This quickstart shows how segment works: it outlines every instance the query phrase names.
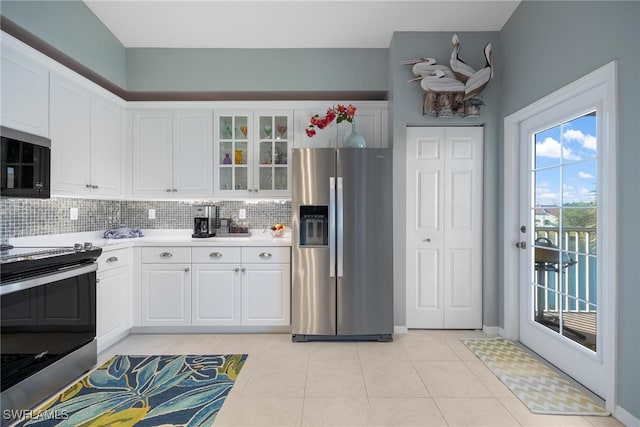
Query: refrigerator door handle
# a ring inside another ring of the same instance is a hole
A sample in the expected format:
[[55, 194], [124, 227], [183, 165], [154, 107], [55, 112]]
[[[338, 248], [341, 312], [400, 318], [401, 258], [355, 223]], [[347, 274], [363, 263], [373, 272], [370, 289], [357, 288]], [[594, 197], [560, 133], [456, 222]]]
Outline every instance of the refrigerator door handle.
[[343, 247], [344, 239], [343, 235], [344, 227], [343, 228], [344, 220], [344, 205], [343, 182], [343, 177], [337, 177], [337, 207], [336, 211], [337, 215], [337, 277], [343, 277], [343, 264], [344, 266], [343, 258]]
[[329, 242], [330, 262], [329, 277], [336, 277], [335, 266], [336, 242], [336, 216], [335, 212], [336, 208], [336, 188], [335, 177], [329, 177], [329, 192], [330, 190], [329, 197]]

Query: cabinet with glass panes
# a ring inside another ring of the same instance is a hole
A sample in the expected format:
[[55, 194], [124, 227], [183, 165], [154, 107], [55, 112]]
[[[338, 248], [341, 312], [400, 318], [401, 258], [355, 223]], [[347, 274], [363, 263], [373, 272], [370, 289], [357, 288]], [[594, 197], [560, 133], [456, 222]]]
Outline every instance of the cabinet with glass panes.
[[215, 137], [214, 158], [214, 183], [216, 195], [269, 197], [290, 196], [290, 177], [289, 162], [292, 145], [291, 135], [292, 111], [241, 111], [227, 112], [221, 111], [215, 113], [214, 124], [218, 128], [214, 130]]

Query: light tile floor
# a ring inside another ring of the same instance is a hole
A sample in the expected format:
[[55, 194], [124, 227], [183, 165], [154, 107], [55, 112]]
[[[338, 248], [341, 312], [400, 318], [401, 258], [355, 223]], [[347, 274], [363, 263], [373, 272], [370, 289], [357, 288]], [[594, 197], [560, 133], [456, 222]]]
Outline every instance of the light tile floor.
[[612, 417], [557, 416], [533, 414], [460, 342], [461, 338], [488, 337], [481, 332], [471, 331], [411, 331], [407, 334], [395, 335], [392, 343], [359, 342], [327, 342], [293, 343], [289, 334], [263, 334], [131, 335], [99, 354], [99, 363], [116, 354], [212, 354], [247, 353], [248, 359], [215, 421], [215, 426], [461, 426], [622, 426]]

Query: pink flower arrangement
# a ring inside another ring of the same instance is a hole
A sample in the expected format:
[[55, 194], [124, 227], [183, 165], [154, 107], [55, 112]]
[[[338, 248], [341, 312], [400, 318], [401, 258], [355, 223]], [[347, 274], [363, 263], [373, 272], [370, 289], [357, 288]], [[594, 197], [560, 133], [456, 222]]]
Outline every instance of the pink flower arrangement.
[[305, 130], [308, 137], [313, 137], [316, 133], [316, 127], [321, 130], [326, 127], [335, 120], [338, 124], [345, 120], [351, 123], [354, 122], [356, 107], [350, 104], [347, 106], [340, 104], [336, 106], [328, 109], [325, 116], [321, 117], [317, 114], [311, 117], [309, 126]]

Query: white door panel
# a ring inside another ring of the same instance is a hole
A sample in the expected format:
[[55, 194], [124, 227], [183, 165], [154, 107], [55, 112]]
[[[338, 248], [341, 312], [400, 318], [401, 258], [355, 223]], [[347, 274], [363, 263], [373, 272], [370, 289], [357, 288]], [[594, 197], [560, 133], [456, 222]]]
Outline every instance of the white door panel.
[[480, 328], [482, 324], [482, 128], [407, 128], [407, 326], [417, 328]]

